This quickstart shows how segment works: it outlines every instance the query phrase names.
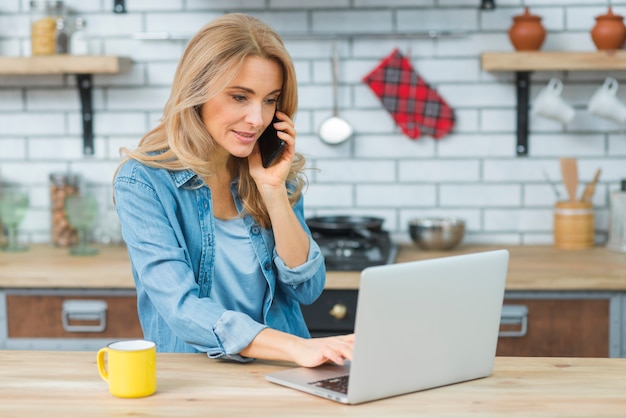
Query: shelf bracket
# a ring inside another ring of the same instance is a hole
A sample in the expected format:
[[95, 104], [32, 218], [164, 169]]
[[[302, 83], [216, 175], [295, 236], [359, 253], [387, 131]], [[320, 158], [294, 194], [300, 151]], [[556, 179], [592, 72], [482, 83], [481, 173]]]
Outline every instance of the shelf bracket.
[[518, 71], [516, 74], [516, 86], [517, 108], [517, 141], [516, 150], [517, 156], [526, 156], [528, 153], [528, 134], [529, 116], [528, 118], [529, 104], [530, 76], [530, 71]]
[[83, 134], [83, 155], [94, 155], [93, 127], [92, 93], [92, 74], [76, 74], [76, 79], [80, 97]]

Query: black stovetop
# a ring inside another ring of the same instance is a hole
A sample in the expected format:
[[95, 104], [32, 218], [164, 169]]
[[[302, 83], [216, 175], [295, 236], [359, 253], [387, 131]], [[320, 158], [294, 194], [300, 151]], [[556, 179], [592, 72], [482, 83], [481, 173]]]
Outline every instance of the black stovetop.
[[397, 246], [393, 244], [386, 230], [372, 233], [367, 237], [361, 235], [357, 233], [352, 233], [345, 235], [327, 235], [314, 232], [313, 237], [319, 245], [325, 258], [326, 268], [329, 271], [360, 271], [367, 267], [386, 264], [390, 264], [394, 262], [397, 254]]

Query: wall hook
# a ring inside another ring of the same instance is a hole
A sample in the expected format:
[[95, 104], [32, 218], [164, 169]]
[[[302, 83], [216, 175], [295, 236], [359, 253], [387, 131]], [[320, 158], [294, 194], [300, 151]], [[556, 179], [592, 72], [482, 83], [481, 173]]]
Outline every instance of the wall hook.
[[481, 3], [480, 9], [483, 10], [494, 10], [496, 6], [495, 4], [495, 0], [482, 0]]
[[114, 5], [113, 9], [114, 13], [126, 13], [126, 11], [125, 0], [114, 0]]

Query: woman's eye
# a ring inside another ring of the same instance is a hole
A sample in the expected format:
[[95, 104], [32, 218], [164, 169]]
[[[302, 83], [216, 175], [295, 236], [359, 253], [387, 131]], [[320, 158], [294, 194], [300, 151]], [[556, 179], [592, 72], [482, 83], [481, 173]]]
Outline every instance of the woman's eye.
[[232, 95], [233, 99], [238, 102], [242, 102], [246, 100], [246, 97], [242, 95]]
[[274, 104], [279, 100], [276, 98], [269, 98], [271, 99], [266, 99], [266, 103], [269, 104]]

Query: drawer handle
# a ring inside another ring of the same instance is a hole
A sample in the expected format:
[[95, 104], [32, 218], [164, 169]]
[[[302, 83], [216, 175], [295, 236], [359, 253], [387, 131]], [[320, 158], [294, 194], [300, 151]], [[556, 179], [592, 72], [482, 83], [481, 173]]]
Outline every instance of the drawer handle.
[[[70, 332], [83, 332], [87, 333], [94, 332], [103, 332], [106, 328], [106, 313], [108, 306], [106, 301], [98, 300], [67, 300], [63, 302], [62, 315], [62, 324], [65, 331]], [[93, 324], [72, 324], [73, 321], [89, 321]]]
[[329, 314], [333, 317], [338, 320], [341, 320], [345, 318], [347, 314], [348, 309], [347, 309], [346, 305], [345, 305], [341, 303], [337, 303], [330, 309]]
[[500, 323], [506, 325], [519, 325], [519, 329], [515, 330], [499, 331], [499, 337], [521, 337], [525, 336], [527, 332], [528, 309], [525, 305], [503, 305]]

